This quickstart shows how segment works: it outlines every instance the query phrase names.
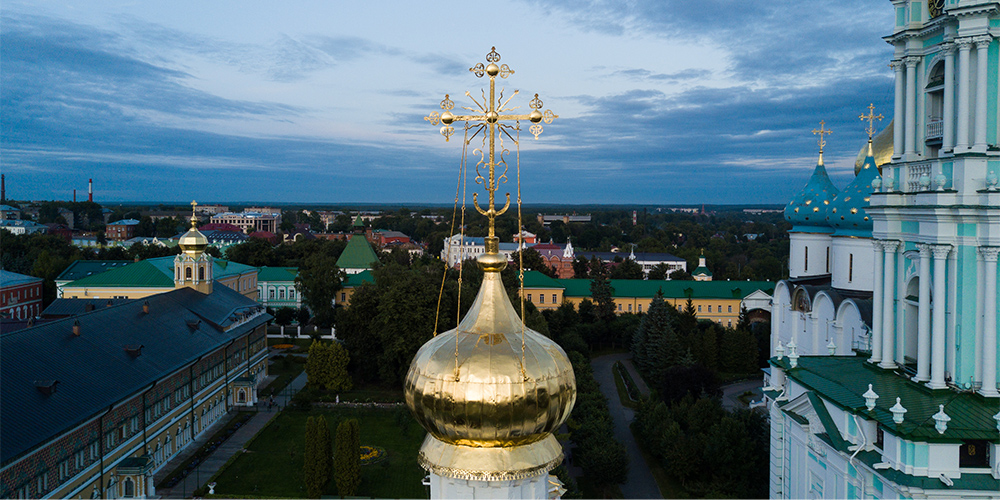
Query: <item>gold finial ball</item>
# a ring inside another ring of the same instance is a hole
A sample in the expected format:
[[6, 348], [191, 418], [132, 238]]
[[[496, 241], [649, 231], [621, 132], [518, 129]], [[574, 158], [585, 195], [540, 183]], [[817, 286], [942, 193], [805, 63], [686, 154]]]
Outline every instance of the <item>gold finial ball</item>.
[[538, 111], [540, 110], [534, 109], [529, 115], [529, 120], [533, 123], [538, 123], [542, 120], [543, 116], [542, 112]]
[[486, 68], [486, 73], [491, 77], [495, 76], [499, 73], [500, 69], [495, 63], [490, 63]]
[[488, 123], [495, 123], [498, 121], [499, 115], [497, 112], [493, 111], [488, 111], [485, 116]]
[[441, 114], [440, 118], [441, 122], [447, 125], [453, 123], [455, 116], [449, 111], [445, 111], [445, 112]]

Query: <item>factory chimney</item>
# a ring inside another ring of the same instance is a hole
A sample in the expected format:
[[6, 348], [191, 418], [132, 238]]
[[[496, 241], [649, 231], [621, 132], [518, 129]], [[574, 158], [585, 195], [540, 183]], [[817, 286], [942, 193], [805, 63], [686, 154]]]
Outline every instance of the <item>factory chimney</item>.
[[93, 202], [93, 183], [92, 179], [89, 179], [88, 192], [88, 200], [89, 202]]

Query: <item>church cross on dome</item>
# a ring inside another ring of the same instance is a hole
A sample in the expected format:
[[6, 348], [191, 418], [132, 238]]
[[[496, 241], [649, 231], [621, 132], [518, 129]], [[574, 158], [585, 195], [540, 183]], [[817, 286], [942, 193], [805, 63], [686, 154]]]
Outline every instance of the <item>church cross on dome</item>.
[[825, 135], [833, 134], [831, 130], [825, 129], [825, 121], [820, 120], [820, 129], [815, 129], [811, 132], [815, 135], [819, 135], [818, 146], [819, 144], [819, 159], [818, 164], [823, 166], [823, 151], [826, 144], [824, 136]]
[[[517, 144], [518, 140], [510, 131], [519, 129], [519, 125], [504, 124], [528, 119], [532, 124], [528, 130], [537, 138], [544, 131], [540, 121], [549, 124], [558, 116], [549, 110], [541, 111], [543, 104], [537, 93], [528, 105], [533, 110], [527, 114], [502, 114], [516, 109], [520, 106], [508, 107], [511, 99], [518, 94], [518, 90], [505, 100], [502, 87], [498, 98], [496, 94], [495, 81], [497, 75], [505, 79], [515, 72], [506, 64], [498, 65], [500, 55], [493, 46], [486, 58], [487, 64], [479, 63], [468, 69], [478, 77], [489, 76], [489, 96], [483, 95], [483, 102], [478, 102], [467, 90], [464, 94], [473, 101], [478, 109], [469, 107], [462, 108], [477, 114], [455, 115], [451, 111], [456, 106], [447, 93], [441, 104], [442, 113], [434, 112], [423, 118], [433, 125], [443, 124], [440, 130], [447, 142], [456, 130], [450, 125], [455, 122], [466, 122], [466, 143], [481, 132], [488, 130], [488, 150], [477, 149], [472, 152], [481, 158], [477, 165], [476, 183], [483, 184], [489, 196], [488, 209], [479, 208], [477, 193], [473, 193], [473, 202], [478, 212], [489, 219], [488, 241], [497, 241], [495, 235], [495, 217], [504, 214], [510, 206], [510, 194], [506, 195], [506, 205], [498, 211], [495, 204], [495, 195], [499, 183], [506, 182], [506, 162], [503, 157], [510, 152], [503, 145], [503, 135]], [[479, 172], [480, 165], [488, 168], [488, 180]], [[487, 244], [487, 253], [497, 253], [497, 248]], [[496, 166], [502, 166], [505, 170], [497, 177]], [[498, 159], [496, 140], [500, 138], [500, 153]]]
[[198, 220], [196, 214], [196, 210], [197, 202], [193, 200], [191, 203], [192, 209], [192, 215], [190, 220], [192, 229], [195, 229]]
[[870, 103], [869, 108], [869, 114], [865, 115], [863, 114], [859, 116], [860, 120], [867, 120], [868, 124], [866, 127], [866, 131], [868, 135], [869, 139], [869, 143], [871, 142], [875, 132], [874, 125], [874, 121], [877, 120], [881, 121], [884, 118], [882, 114], [874, 115], [874, 106]]

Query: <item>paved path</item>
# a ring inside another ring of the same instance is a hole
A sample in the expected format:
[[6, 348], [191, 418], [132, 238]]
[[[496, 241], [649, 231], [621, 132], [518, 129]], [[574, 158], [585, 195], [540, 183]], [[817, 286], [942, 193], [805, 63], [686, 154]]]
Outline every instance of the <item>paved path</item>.
[[[195, 484], [199, 481], [206, 482], [234, 455], [241, 452], [247, 442], [259, 431], [266, 426], [279, 410], [276, 408], [268, 410], [262, 401], [259, 411], [211, 454], [202, 461], [198, 468], [172, 488], [157, 488], [156, 493], [160, 498], [189, 498], [193, 491], [204, 484]], [[191, 444], [169, 461], [154, 477], [155, 486], [203, 446], [230, 418], [225, 418], [218, 421], [205, 431]], [[296, 394], [307, 382], [305, 371], [287, 385], [289, 394]], [[231, 412], [232, 416], [237, 412]]]
[[731, 411], [740, 408], [745, 409], [749, 407], [737, 398], [745, 392], [750, 391], [754, 394], [752, 399], [758, 401], [762, 399], [763, 395], [761, 389], [763, 385], [763, 378], [739, 382], [722, 387], [723, 396], [722, 403], [724, 408]]
[[[627, 482], [620, 487], [625, 498], [663, 498], [652, 475], [628, 426], [634, 418], [634, 411], [622, 405], [618, 395], [616, 385], [613, 378], [612, 365], [618, 360], [626, 360], [631, 356], [627, 352], [602, 356], [592, 359], [591, 363], [595, 378], [599, 384], [603, 395], [607, 398], [610, 410], [614, 423], [614, 434], [616, 439], [625, 445], [626, 451], [629, 458], [629, 470]], [[638, 379], [637, 375], [633, 375], [634, 379]]]

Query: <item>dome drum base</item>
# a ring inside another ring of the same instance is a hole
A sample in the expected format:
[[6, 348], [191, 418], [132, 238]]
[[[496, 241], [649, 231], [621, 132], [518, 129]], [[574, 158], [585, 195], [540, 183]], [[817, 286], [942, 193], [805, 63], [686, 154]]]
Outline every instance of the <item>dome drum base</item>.
[[457, 445], [444, 442], [429, 434], [425, 438], [418, 456], [418, 463], [424, 469], [437, 475], [459, 479], [479, 481], [504, 481], [524, 479], [545, 474], [563, 461], [562, 447], [551, 433], [540, 441], [526, 445], [488, 448]]

